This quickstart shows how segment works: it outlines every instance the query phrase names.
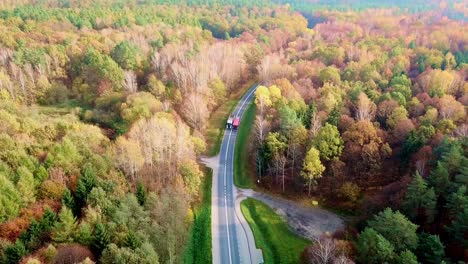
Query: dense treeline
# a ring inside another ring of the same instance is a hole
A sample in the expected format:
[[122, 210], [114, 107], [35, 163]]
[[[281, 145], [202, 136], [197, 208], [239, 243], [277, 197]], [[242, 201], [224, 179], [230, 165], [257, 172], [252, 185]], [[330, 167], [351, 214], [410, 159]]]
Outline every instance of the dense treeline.
[[[361, 234], [356, 246], [358, 261], [365, 263], [379, 263], [391, 259], [398, 263], [409, 263], [400, 258], [414, 258], [424, 262], [436, 256], [427, 255], [431, 250], [423, 246], [429, 240], [437, 240], [439, 249], [437, 259], [463, 260], [466, 248], [465, 212], [459, 208], [466, 208], [467, 122], [467, 74], [466, 47], [468, 40], [462, 32], [468, 30], [465, 24], [430, 14], [406, 15], [374, 10], [358, 13], [323, 12], [327, 20], [288, 43], [286, 48], [263, 58], [258, 67], [259, 77], [263, 84], [256, 92], [257, 115], [255, 125], [255, 139], [252, 145], [252, 165], [256, 167], [257, 176], [264, 187], [286, 193], [295, 193], [299, 191], [320, 197], [331, 205], [359, 212], [363, 221], [387, 207], [402, 211], [406, 216], [386, 210], [389, 218], [403, 218], [414, 227], [412, 231], [416, 237], [416, 226], [422, 249], [417, 247], [417, 238], [411, 246], [403, 248], [375, 226], [387, 221], [376, 216], [375, 224]], [[381, 243], [377, 240], [387, 239], [386, 253], [371, 261], [368, 245]], [[457, 200], [457, 212], [450, 212], [448, 200]], [[309, 257], [321, 247], [310, 249]], [[456, 192], [458, 196], [449, 198], [447, 194]]]
[[[367, 0], [355, 7], [359, 12], [346, 11], [342, 1], [330, 2], [325, 11], [322, 1], [290, 3], [293, 8], [276, 6], [268, 1], [176, 1], [166, 0], [128, 1], [74, 1], [70, 0], [12, 1], [0, 1], [0, 222], [0, 262], [5, 263], [56, 263], [72, 258], [74, 262], [131, 263], [180, 263], [188, 259], [201, 262], [204, 257], [193, 255], [195, 237], [203, 237], [203, 248], [209, 248], [200, 230], [189, 231], [194, 220], [192, 208], [198, 201], [203, 174], [196, 161], [197, 155], [205, 151], [203, 136], [211, 113], [246, 81], [258, 78], [262, 83], [256, 93], [257, 112], [251, 158], [262, 187], [281, 192], [318, 196], [331, 205], [361, 213], [357, 228], [319, 241], [304, 252], [304, 262], [323, 263], [322, 250], [327, 249], [329, 261], [376, 263], [387, 261], [398, 263], [434, 262], [463, 260], [466, 254], [467, 184], [467, 46], [466, 25], [453, 19], [465, 11], [458, 1], [425, 4], [422, 10], [442, 10], [408, 15], [402, 11], [420, 12], [418, 2], [398, 1], [393, 5], [404, 10], [366, 10], [383, 6]], [[292, 9], [311, 14], [320, 9], [314, 18], [314, 29], [308, 29], [307, 20]], [[202, 211], [195, 228], [206, 227], [207, 213]]]

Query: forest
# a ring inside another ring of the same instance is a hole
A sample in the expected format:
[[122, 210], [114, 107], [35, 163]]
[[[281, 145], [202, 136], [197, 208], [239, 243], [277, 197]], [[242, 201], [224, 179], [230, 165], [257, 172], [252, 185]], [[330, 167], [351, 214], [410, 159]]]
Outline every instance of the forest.
[[207, 154], [207, 131], [211, 115], [244, 85], [254, 81], [260, 84], [255, 93], [255, 119], [248, 147], [248, 165], [258, 183], [256, 188], [284, 197], [316, 199], [327, 208], [341, 212], [350, 220], [345, 229], [325, 237], [305, 249], [301, 257], [304, 263], [461, 263], [468, 260], [468, 81], [468, 28], [466, 21], [468, 10], [465, 1], [314, 1], [150, 0], [137, 1], [109, 0], [92, 1], [58, 0], [0, 0], [0, 196], [0, 263], [204, 263], [190, 254], [200, 241], [191, 237], [198, 214], [197, 206], [204, 202], [203, 191], [208, 172], [199, 162], [200, 156]]

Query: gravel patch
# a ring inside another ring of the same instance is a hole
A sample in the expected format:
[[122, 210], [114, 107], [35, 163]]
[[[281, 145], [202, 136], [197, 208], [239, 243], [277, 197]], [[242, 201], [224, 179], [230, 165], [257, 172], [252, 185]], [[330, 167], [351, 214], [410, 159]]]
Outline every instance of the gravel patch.
[[345, 227], [343, 219], [331, 212], [320, 208], [313, 208], [302, 206], [282, 198], [274, 197], [270, 195], [256, 192], [252, 190], [238, 189], [239, 194], [259, 200], [263, 202], [269, 206], [285, 219], [294, 232], [303, 237], [312, 241], [318, 238], [325, 233], [332, 233]]

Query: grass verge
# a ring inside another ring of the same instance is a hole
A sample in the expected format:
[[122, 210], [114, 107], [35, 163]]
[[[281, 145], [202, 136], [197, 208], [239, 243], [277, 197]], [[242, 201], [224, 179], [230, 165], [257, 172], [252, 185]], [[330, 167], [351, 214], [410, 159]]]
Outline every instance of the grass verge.
[[265, 204], [252, 198], [249, 198], [241, 202], [241, 209], [254, 234], [256, 246], [263, 250], [264, 264], [275, 263], [300, 263], [300, 257], [305, 247], [310, 244], [310, 241], [300, 237], [293, 233], [279, 215], [278, 215], [269, 207]]
[[194, 222], [191, 229], [189, 241], [184, 257], [184, 263], [195, 264], [207, 264], [212, 263], [211, 222], [211, 200], [212, 172], [211, 168], [206, 168], [202, 188], [202, 199], [200, 204], [194, 208]]
[[217, 108], [211, 115], [208, 121], [208, 125], [206, 130], [204, 134], [206, 141], [207, 146], [207, 150], [205, 154], [209, 156], [214, 156], [218, 154], [220, 150], [220, 147], [226, 122], [230, 114], [233, 110], [242, 96], [254, 83], [254, 81], [249, 81], [240, 89], [235, 93], [231, 94], [228, 100]]
[[234, 160], [234, 182], [237, 187], [244, 188], [254, 188], [254, 178], [253, 173], [249, 164], [249, 151], [248, 144], [255, 118], [255, 113], [256, 109], [255, 104], [252, 103], [247, 109], [244, 114], [242, 118], [241, 124], [238, 129], [235, 147]]

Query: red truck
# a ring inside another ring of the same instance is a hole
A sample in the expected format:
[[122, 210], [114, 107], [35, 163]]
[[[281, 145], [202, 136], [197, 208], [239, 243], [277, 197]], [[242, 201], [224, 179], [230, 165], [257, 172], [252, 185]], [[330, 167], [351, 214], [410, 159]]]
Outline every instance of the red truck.
[[232, 125], [233, 129], [237, 129], [237, 128], [239, 125], [240, 121], [239, 117], [238, 117], [234, 118], [234, 119], [232, 123]]

